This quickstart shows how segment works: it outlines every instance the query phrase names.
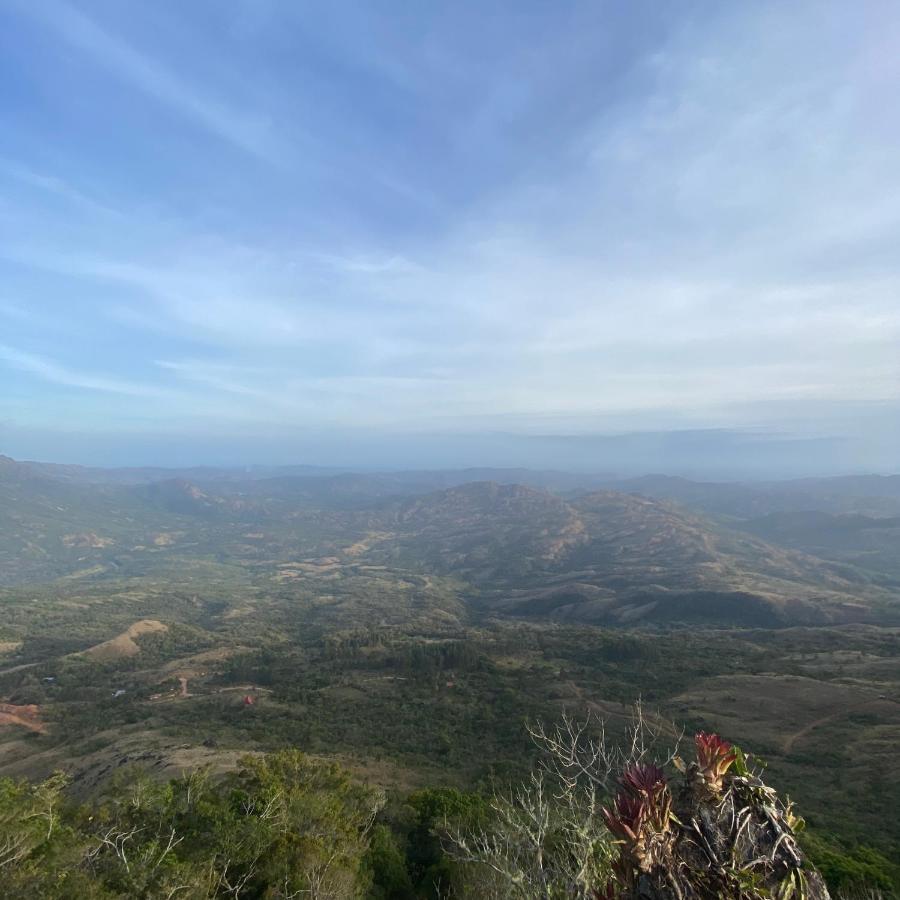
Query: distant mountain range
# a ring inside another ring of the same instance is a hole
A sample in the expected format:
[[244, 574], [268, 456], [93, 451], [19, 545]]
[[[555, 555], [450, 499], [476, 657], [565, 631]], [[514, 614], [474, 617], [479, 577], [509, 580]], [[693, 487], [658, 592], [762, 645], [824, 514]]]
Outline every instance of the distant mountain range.
[[385, 567], [457, 579], [472, 615], [496, 615], [603, 623], [687, 623], [761, 625], [900, 620], [900, 476], [869, 476], [754, 484], [698, 482], [656, 475], [614, 483], [600, 476], [519, 470], [371, 473], [288, 470], [145, 469], [109, 470], [17, 462], [0, 456], [0, 584], [124, 578], [191, 567], [198, 560], [226, 560], [262, 578], [274, 578], [285, 564], [313, 573], [325, 566], [359, 575]]
[[775, 512], [817, 510], [829, 512], [866, 512], [878, 515], [900, 515], [900, 475], [854, 475], [774, 481], [733, 482], [699, 481], [681, 477], [656, 474], [622, 480], [610, 474], [488, 467], [447, 470], [417, 470], [382, 472], [359, 472], [346, 469], [302, 465], [231, 468], [203, 467], [173, 468], [152, 467], [106, 468], [34, 462], [19, 462], [0, 456], [1, 465], [70, 484], [135, 485], [182, 479], [200, 485], [217, 485], [220, 490], [244, 489], [256, 482], [280, 483], [287, 490], [375, 497], [428, 492], [479, 481], [526, 485], [559, 493], [605, 488], [670, 500], [707, 512], [744, 518]]
[[700, 482], [678, 477], [651, 475], [619, 482], [619, 489], [677, 502], [705, 512], [742, 519], [778, 512], [807, 511], [821, 511], [831, 513], [860, 512], [880, 516], [900, 515], [900, 475], [871, 475], [787, 480], [779, 482]]

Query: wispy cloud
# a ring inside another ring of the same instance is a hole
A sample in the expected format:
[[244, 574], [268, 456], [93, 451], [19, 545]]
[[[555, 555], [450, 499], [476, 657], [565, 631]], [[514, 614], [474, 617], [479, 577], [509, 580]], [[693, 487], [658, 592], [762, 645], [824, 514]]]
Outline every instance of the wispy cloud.
[[[102, 122], [71, 125], [72, 158], [64, 181], [35, 163], [6, 165], [7, 177], [67, 203], [34, 203], [29, 191], [11, 191], [0, 210], [0, 273], [15, 307], [4, 312], [5, 344], [48, 354], [4, 359], [40, 379], [87, 391], [182, 390], [209, 423], [315, 427], [379, 424], [539, 430], [560, 417], [583, 432], [604, 422], [764, 423], [785, 403], [851, 406], [860, 397], [888, 403], [900, 392], [900, 274], [895, 251], [900, 239], [900, 121], [893, 100], [896, 64], [886, 51], [900, 32], [886, 3], [879, 35], [835, 1], [819, 29], [808, 28], [816, 3], [719, 5], [700, 16], [671, 8], [648, 30], [638, 5], [573, 4], [571, 17], [536, 3], [513, 21], [465, 5], [438, 15], [425, 3], [400, 16], [372, 7], [288, 12], [275, 3], [235, 36], [231, 8], [184, 5], [157, 18], [196, 37], [196, 59], [184, 60], [166, 27], [143, 30], [115, 24], [120, 6], [91, 6], [93, 19], [65, 0], [26, 4], [15, 7], [44, 27], [30, 30], [43, 42], [50, 33], [136, 89], [134, 104], [148, 115], [147, 142], [157, 140], [159, 105], [216, 139], [201, 143], [210, 171], [179, 166], [188, 130], [168, 121], [163, 159], [107, 154]], [[89, 185], [97, 183], [98, 160], [113, 173], [102, 197], [130, 211], [124, 223], [93, 215]], [[121, 104], [116, 82], [67, 63], [66, 70]], [[36, 109], [45, 93], [69, 96], [51, 70], [37, 73]], [[290, 178], [277, 166], [247, 166], [234, 146], [267, 160], [288, 154]], [[71, 321], [92, 335], [84, 350], [58, 344]], [[161, 424], [190, 418], [187, 400], [152, 411]], [[265, 95], [276, 134], [241, 99]], [[222, 74], [223, 46], [235, 51], [231, 75]], [[294, 140], [301, 129], [312, 136], [302, 153]], [[21, 114], [22, 129], [48, 128]], [[63, 326], [43, 330], [38, 314]], [[89, 175], [77, 178], [79, 153]], [[18, 145], [7, 155], [29, 158]]]
[[15, 368], [36, 376], [45, 381], [67, 387], [135, 397], [146, 397], [163, 398], [172, 396], [172, 392], [159, 387], [116, 378], [73, 370], [45, 357], [21, 351], [4, 345], [0, 345], [0, 360]]
[[0, 158], [0, 175], [5, 175], [33, 188], [60, 198], [88, 212], [118, 217], [122, 214], [117, 210], [93, 198], [65, 180], [54, 175], [39, 171], [12, 160]]
[[63, 0], [48, 0], [37, 3], [14, 1], [19, 11], [39, 21], [67, 43], [88, 55], [94, 62], [193, 123], [238, 148], [270, 162], [282, 159], [282, 150], [267, 121], [259, 116], [237, 109], [181, 77], [161, 62], [135, 48], [123, 39], [103, 28], [88, 16]]

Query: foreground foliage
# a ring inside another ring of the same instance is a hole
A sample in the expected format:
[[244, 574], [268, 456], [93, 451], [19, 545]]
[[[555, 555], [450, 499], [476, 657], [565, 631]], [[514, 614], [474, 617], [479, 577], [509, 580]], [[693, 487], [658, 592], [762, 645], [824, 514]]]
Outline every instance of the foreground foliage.
[[66, 782], [60, 776], [35, 786], [3, 782], [0, 869], [4, 875], [0, 893], [6, 897], [291, 897], [348, 898], [364, 896], [371, 881], [365, 862], [373, 820], [383, 804], [383, 795], [353, 782], [337, 766], [313, 761], [293, 749], [258, 758], [246, 757], [239, 771], [216, 783], [202, 770], [162, 785], [139, 774], [115, 785], [101, 803], [88, 809], [65, 807], [61, 794]]
[[[624, 744], [607, 740], [602, 720], [565, 718], [557, 728], [532, 727], [531, 736], [544, 753], [541, 767], [523, 785], [493, 796], [437, 787], [390, 800], [380, 791], [358, 783], [339, 767], [292, 750], [243, 757], [237, 770], [218, 779], [202, 768], [162, 783], [139, 771], [121, 773], [87, 806], [68, 800], [66, 778], [58, 774], [38, 784], [0, 779], [0, 898], [98, 898], [374, 898], [378, 900], [415, 900], [426, 897], [603, 900], [827, 900], [829, 891], [797, 839], [804, 823], [762, 778], [742, 752], [713, 734], [696, 734], [693, 761], [686, 763], [673, 751], [659, 750], [672, 732], [638, 708]], [[816, 836], [808, 844], [840, 897], [881, 897], [878, 888], [890, 890], [890, 864], [870, 850], [844, 854]]]

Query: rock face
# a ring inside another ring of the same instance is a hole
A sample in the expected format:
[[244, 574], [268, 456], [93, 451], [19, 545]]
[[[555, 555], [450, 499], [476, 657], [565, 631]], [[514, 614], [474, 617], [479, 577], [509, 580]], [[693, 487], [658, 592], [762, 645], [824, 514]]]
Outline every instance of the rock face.
[[804, 824], [747, 763], [740, 751], [713, 735], [696, 735], [697, 762], [687, 765], [676, 759], [682, 775], [681, 785], [669, 784], [660, 768], [640, 763], [625, 769], [613, 808], [605, 811], [607, 825], [620, 842], [620, 856], [615, 865], [616, 879], [606, 890], [606, 897], [628, 900], [762, 900], [831, 900], [821, 875], [806, 861], [795, 836]]

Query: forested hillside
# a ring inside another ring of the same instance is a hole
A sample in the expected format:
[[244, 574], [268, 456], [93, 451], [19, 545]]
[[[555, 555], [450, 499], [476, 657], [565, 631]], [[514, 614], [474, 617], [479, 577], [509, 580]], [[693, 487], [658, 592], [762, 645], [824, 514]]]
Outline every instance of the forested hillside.
[[[866, 516], [887, 536], [894, 521], [875, 513], [764, 513], [745, 519], [628, 491], [558, 479], [554, 489], [496, 481], [459, 483], [460, 474], [250, 476], [237, 473], [173, 473], [159, 481], [92, 472], [89, 479], [6, 461], [0, 479], [0, 572], [0, 776], [29, 779], [34, 788], [5, 787], [16, 803], [58, 791], [76, 842], [31, 849], [110, 891], [125, 891], [123, 876], [103, 853], [84, 862], [99, 834], [72, 810], [84, 803], [99, 824], [127, 771], [140, 770], [156, 812], [184, 787], [152, 788], [205, 769], [213, 808], [252, 767], [247, 761], [293, 749], [298, 772], [338, 763], [347, 797], [365, 797], [380, 808], [347, 870], [353, 884], [374, 884], [375, 850], [408, 891], [380, 896], [429, 896], [422, 874], [453, 862], [435, 842], [441, 809], [482, 809], [494, 793], [526, 782], [538, 756], [524, 723], [590, 714], [606, 718], [609, 736], [622, 736], [635, 698], [691, 731], [716, 732], [767, 760], [767, 782], [797, 801], [808, 825], [800, 839], [832, 885], [892, 885], [900, 843], [894, 811], [900, 802], [900, 776], [893, 760], [900, 735], [900, 632], [891, 547], [859, 544], [857, 528], [829, 530], [821, 541], [821, 516]], [[212, 856], [223, 852], [212, 835], [191, 840]], [[171, 864], [195, 878], [197, 859], [181, 858]], [[67, 784], [38, 785], [60, 770]], [[830, 485], [821, 505], [845, 493]], [[728, 485], [725, 494], [757, 487]]]

